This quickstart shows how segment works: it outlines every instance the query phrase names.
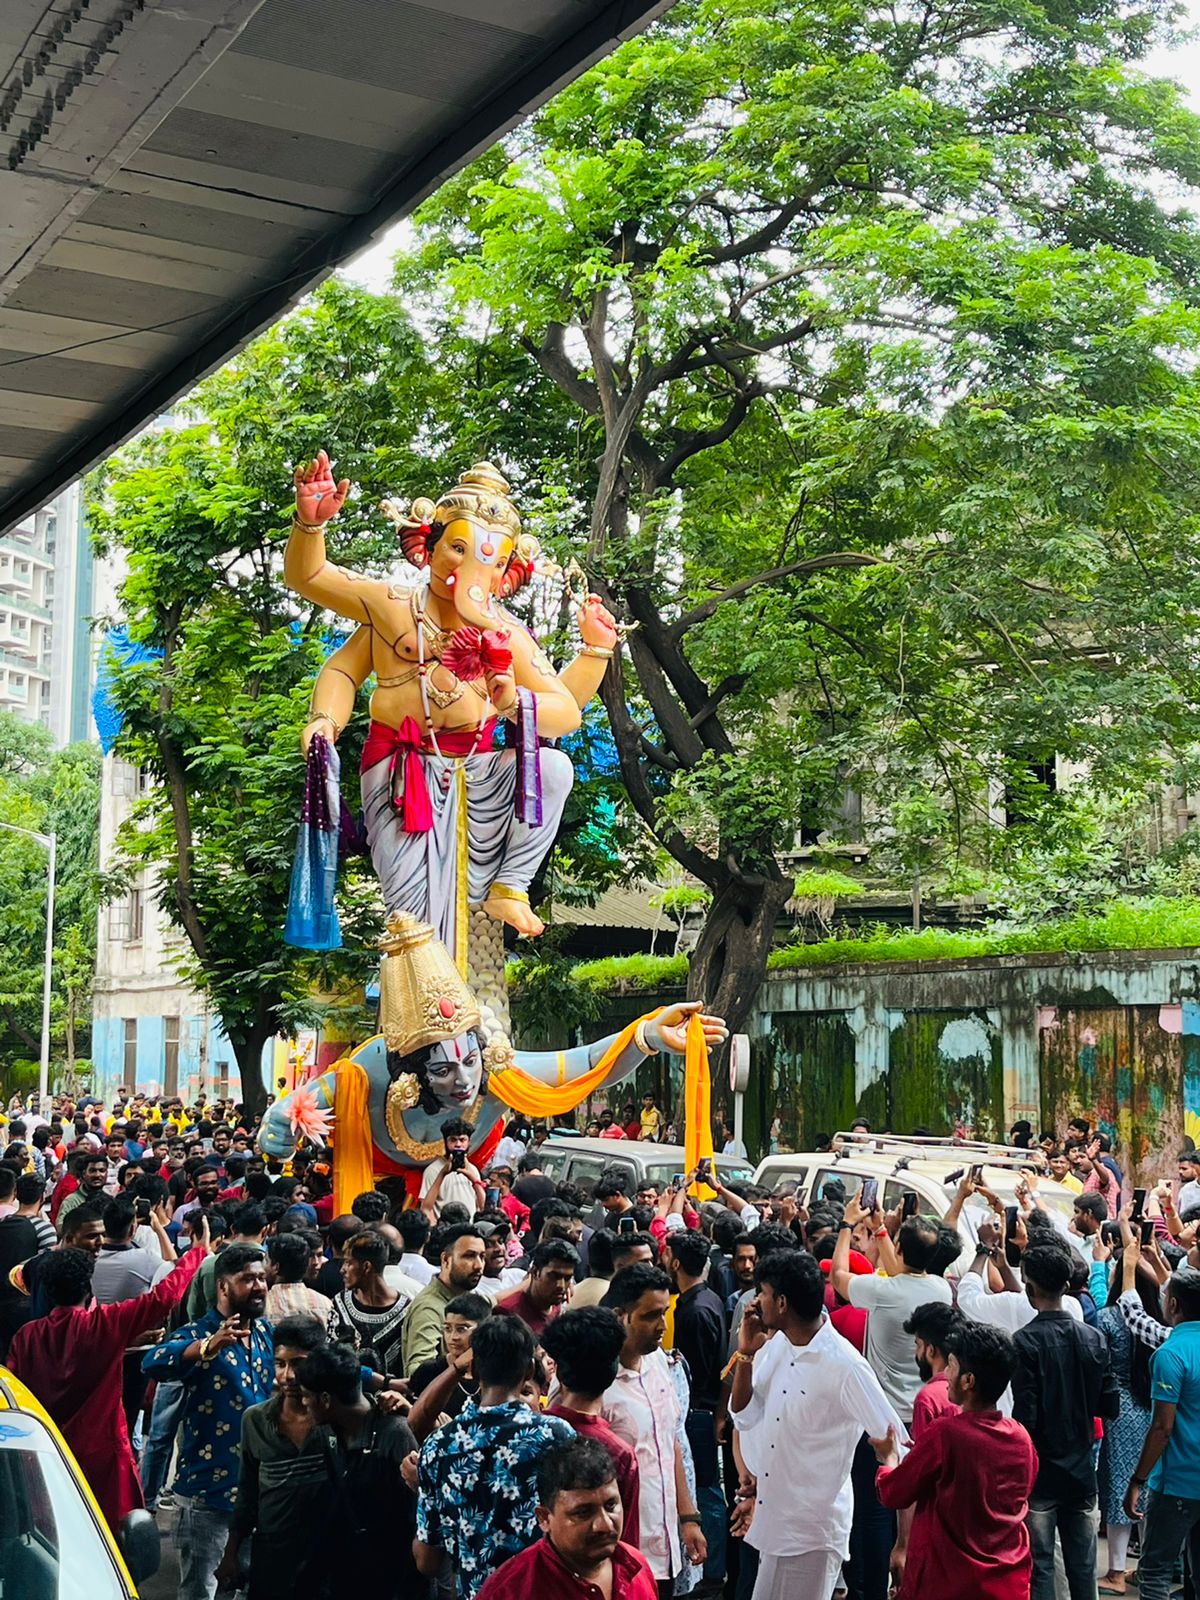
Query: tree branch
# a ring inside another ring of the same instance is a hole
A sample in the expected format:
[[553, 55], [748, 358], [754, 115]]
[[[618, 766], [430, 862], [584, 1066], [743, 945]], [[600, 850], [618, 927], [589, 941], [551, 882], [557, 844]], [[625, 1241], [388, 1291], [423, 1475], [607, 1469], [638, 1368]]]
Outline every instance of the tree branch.
[[739, 692], [745, 685], [748, 680], [748, 675], [744, 673], [731, 673], [721, 682], [698, 712], [689, 719], [689, 726], [696, 728], [716, 711], [722, 701], [730, 695]]
[[753, 402], [763, 392], [757, 383], [752, 383], [737, 393], [723, 422], [714, 428], [693, 433], [662, 462], [660, 486], [668, 487], [679, 468], [694, 455], [718, 446], [731, 438], [745, 419]]
[[561, 323], [553, 322], [548, 325], [540, 345], [526, 335], [522, 337], [521, 344], [563, 393], [589, 415], [600, 415], [600, 400], [595, 386], [581, 376], [566, 353], [565, 344], [566, 326]]
[[20, 1021], [16, 1013], [10, 1008], [6, 1006], [0, 1009], [0, 1013], [4, 1018], [9, 1029], [18, 1036], [27, 1049], [32, 1053], [37, 1053], [40, 1049], [40, 1038], [31, 1033]]
[[763, 584], [776, 582], [791, 576], [836, 568], [887, 565], [881, 558], [858, 552], [838, 552], [823, 556], [810, 558], [765, 571], [742, 580], [685, 613], [669, 628], [669, 635], [675, 642], [692, 627], [712, 616], [723, 603], [740, 598], [752, 589]]
[[618, 751], [622, 775], [631, 801], [645, 825], [671, 855], [688, 871], [715, 891], [724, 879], [719, 865], [693, 844], [674, 826], [662, 824], [655, 799], [647, 781], [645, 769], [639, 755], [643, 735], [631, 716], [626, 701], [622, 663], [619, 654], [615, 659], [616, 670], [607, 673], [600, 689]]

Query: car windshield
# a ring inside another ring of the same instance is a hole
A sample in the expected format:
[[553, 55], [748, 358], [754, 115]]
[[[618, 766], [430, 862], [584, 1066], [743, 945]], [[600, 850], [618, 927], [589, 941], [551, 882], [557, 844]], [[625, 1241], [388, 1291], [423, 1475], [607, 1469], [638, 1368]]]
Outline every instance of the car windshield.
[[80, 1490], [49, 1433], [38, 1419], [15, 1412], [0, 1413], [0, 1594], [27, 1600], [125, 1600], [126, 1589]]
[[[670, 1187], [672, 1178], [682, 1171], [682, 1163], [677, 1161], [665, 1164], [647, 1161], [645, 1169], [646, 1180], [653, 1183], [660, 1191]], [[723, 1183], [737, 1182], [748, 1183], [753, 1181], [753, 1169], [733, 1161], [728, 1161], [717, 1158], [715, 1165], [717, 1174]]]

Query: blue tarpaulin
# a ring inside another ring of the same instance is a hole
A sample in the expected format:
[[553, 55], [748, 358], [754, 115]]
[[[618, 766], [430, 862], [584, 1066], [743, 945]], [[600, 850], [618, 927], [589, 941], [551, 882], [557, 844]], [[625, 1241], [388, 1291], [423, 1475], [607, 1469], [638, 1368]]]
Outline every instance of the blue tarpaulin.
[[96, 682], [92, 698], [93, 715], [103, 752], [110, 753], [122, 729], [124, 718], [116, 703], [114, 695], [117, 676], [125, 667], [162, 659], [162, 651], [156, 648], [134, 643], [124, 626], [109, 629], [99, 651]]

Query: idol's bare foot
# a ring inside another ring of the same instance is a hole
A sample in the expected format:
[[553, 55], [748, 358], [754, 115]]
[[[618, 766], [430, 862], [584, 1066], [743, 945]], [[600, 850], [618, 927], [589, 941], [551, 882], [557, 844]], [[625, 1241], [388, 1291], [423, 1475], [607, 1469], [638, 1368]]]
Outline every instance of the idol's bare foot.
[[533, 911], [527, 901], [498, 896], [485, 899], [482, 908], [488, 915], [511, 926], [519, 933], [529, 937], [539, 937], [544, 931], [544, 923]]

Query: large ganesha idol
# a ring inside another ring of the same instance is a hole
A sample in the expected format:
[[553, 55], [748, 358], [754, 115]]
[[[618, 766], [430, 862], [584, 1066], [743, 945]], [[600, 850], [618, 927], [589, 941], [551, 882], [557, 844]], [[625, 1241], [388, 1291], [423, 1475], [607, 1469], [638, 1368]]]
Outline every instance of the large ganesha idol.
[[661, 1050], [691, 1058], [693, 1044], [713, 1045], [727, 1036], [721, 1019], [700, 1014], [698, 1004], [680, 1004], [639, 1019], [619, 1034], [562, 1051], [515, 1051], [503, 1036], [484, 1037], [479, 1006], [433, 929], [402, 912], [389, 918], [380, 975], [380, 1034], [355, 1050], [347, 1060], [270, 1106], [257, 1137], [265, 1154], [285, 1159], [293, 1153], [300, 1133], [324, 1135], [332, 1112], [337, 1207], [346, 1211], [355, 1195], [381, 1177], [402, 1177], [415, 1197], [424, 1165], [443, 1154], [442, 1123], [460, 1117], [472, 1127], [471, 1160], [484, 1166], [498, 1142], [508, 1110], [542, 1118], [567, 1112], [585, 1097], [627, 1078], [644, 1058]]
[[[352, 712], [358, 688], [373, 674], [376, 679], [361, 775], [364, 824], [387, 911], [404, 911], [431, 924], [467, 976], [468, 928], [472, 907], [528, 936], [543, 930], [528, 901], [529, 884], [553, 842], [574, 775], [566, 753], [542, 745], [579, 729], [582, 709], [595, 696], [618, 641], [618, 627], [597, 597], [589, 596], [577, 615], [583, 647], [559, 674], [522, 623], [502, 606], [533, 576], [540, 552], [535, 539], [524, 533], [505, 478], [489, 463], [477, 464], [438, 500], [416, 499], [406, 517], [385, 501], [417, 581], [404, 583], [354, 575], [328, 561], [324, 527], [343, 505], [350, 484], [334, 482], [328, 458], [323, 452], [296, 476], [296, 515], [285, 555], [284, 578], [296, 591], [357, 624], [349, 639], [327, 661], [315, 683], [303, 750], [317, 734], [334, 743]], [[499, 723], [511, 724], [513, 736], [503, 749], [494, 744]]]
[[[490, 1153], [506, 1107], [533, 1117], [567, 1112], [589, 1094], [627, 1077], [642, 1058], [661, 1049], [687, 1055], [690, 1062], [726, 1033], [719, 1018], [699, 1018], [699, 1006], [677, 1006], [641, 1019], [617, 1036], [561, 1052], [514, 1052], [510, 1044], [501, 924], [535, 936], [543, 927], [529, 905], [528, 886], [553, 843], [574, 775], [567, 755], [548, 743], [576, 730], [619, 644], [620, 628], [595, 595], [578, 606], [581, 650], [560, 673], [505, 604], [539, 568], [539, 548], [522, 527], [505, 478], [489, 463], [476, 464], [436, 501], [417, 498], [406, 515], [384, 503], [415, 579], [403, 583], [351, 574], [328, 560], [324, 529], [345, 502], [350, 484], [336, 481], [325, 452], [295, 474], [296, 514], [285, 556], [284, 578], [298, 593], [354, 622], [355, 630], [317, 675], [303, 747], [332, 748], [353, 711], [358, 688], [375, 676], [361, 775], [364, 822], [389, 921], [381, 970], [381, 1032], [343, 1063], [271, 1107], [259, 1136], [268, 1154], [287, 1156], [300, 1132], [320, 1133], [335, 1112], [335, 1183], [340, 1196], [382, 1174], [411, 1177], [442, 1152], [441, 1124], [460, 1115], [472, 1125], [476, 1160]], [[493, 742], [499, 723], [511, 725], [503, 748]]]

